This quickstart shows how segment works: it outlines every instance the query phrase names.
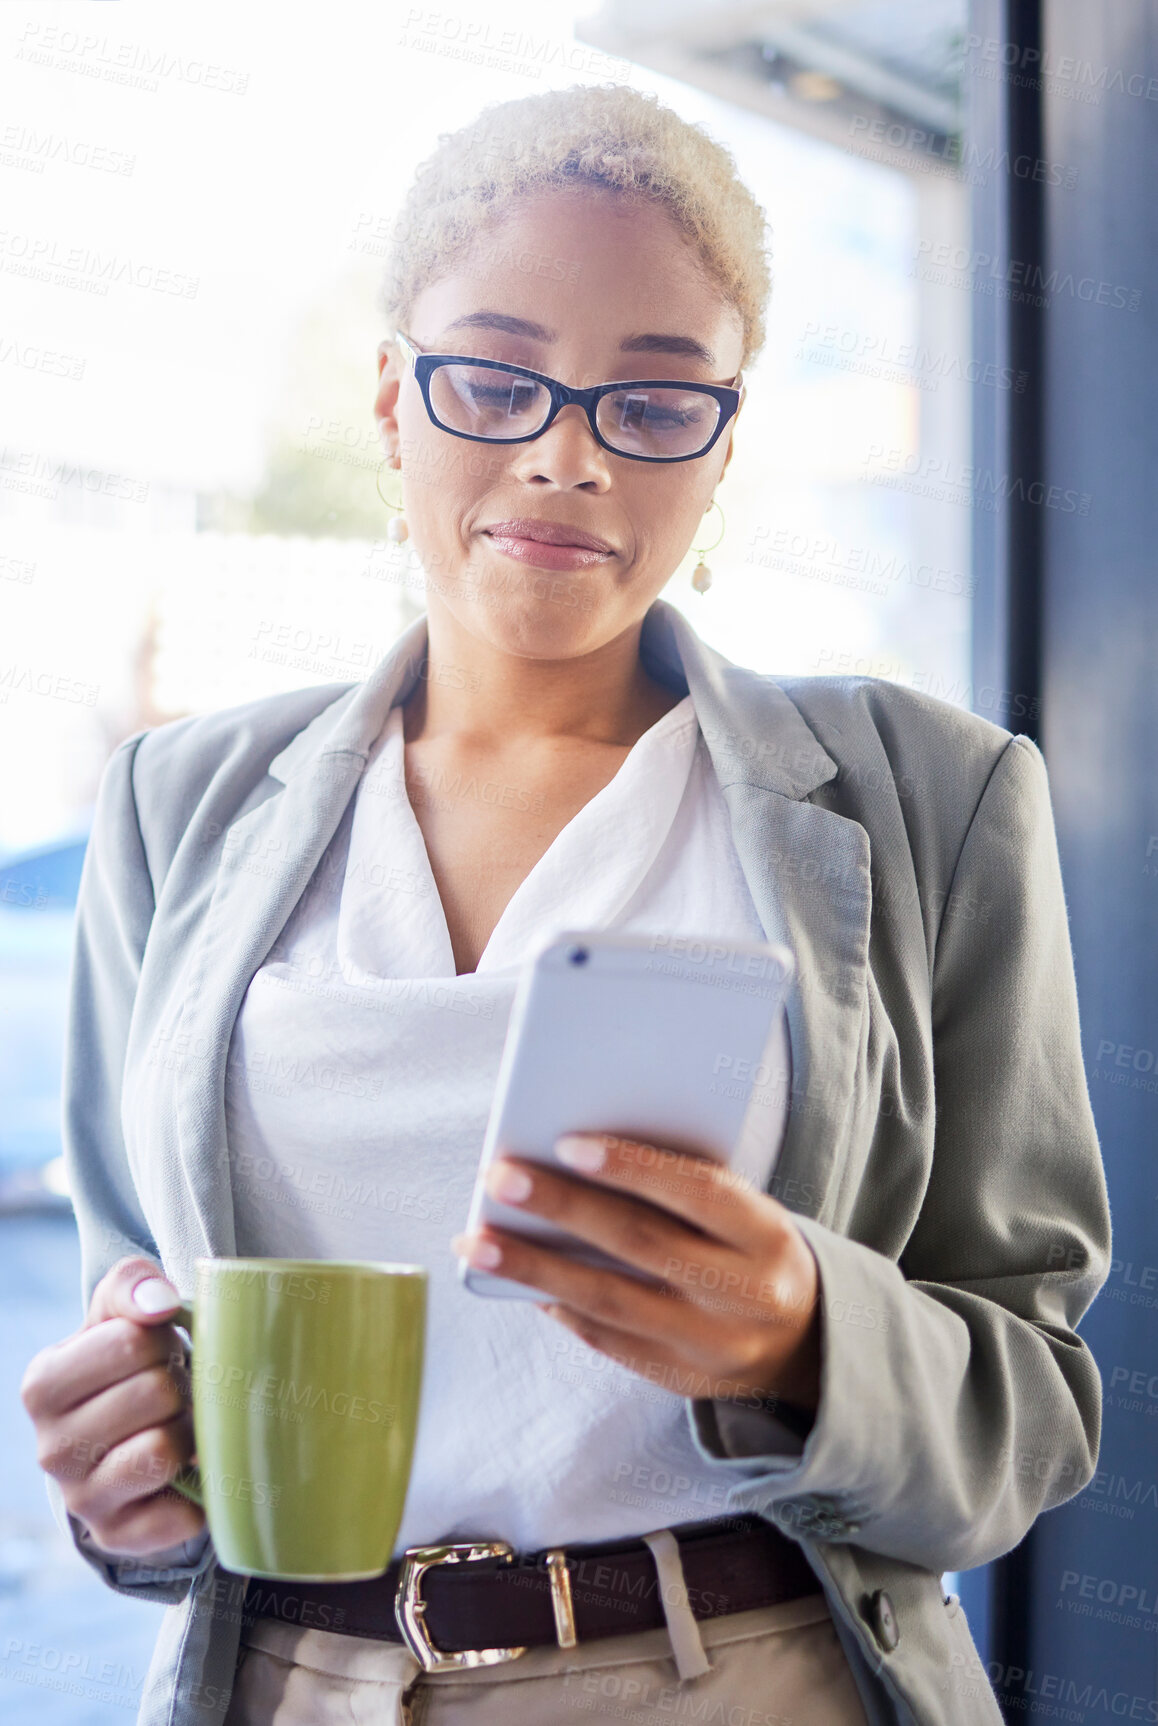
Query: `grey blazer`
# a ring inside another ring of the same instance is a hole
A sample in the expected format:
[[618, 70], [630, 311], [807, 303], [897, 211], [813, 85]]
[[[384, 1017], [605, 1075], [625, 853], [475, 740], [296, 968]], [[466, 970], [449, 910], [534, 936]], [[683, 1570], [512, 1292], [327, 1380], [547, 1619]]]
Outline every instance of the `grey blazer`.
[[[744, 1471], [728, 1505], [768, 1517], [800, 1543], [827, 1597], [872, 1726], [997, 1726], [1000, 1716], [956, 1596], [944, 1597], [939, 1573], [978, 1566], [1017, 1545], [1039, 1513], [1075, 1495], [1094, 1475], [1100, 1432], [1100, 1374], [1076, 1326], [1108, 1274], [1111, 1218], [1083, 1066], [1074, 973], [1046, 768], [1036, 745], [945, 702], [872, 677], [770, 677], [733, 664], [705, 644], [672, 605], [657, 599], [645, 616], [640, 650], [657, 677], [691, 694], [730, 814], [735, 843], [767, 935], [795, 950], [800, 975], [789, 1013], [794, 1082], [786, 1137], [769, 1189], [791, 1208], [819, 1263], [824, 1338], [820, 1408], [804, 1447], [790, 1455], [761, 1413], [706, 1399], [684, 1400], [695, 1444], [707, 1463]], [[83, 1303], [120, 1256], [145, 1251], [187, 1292], [195, 1257], [236, 1251], [222, 1084], [230, 1034], [248, 984], [280, 932], [347, 806], [390, 706], [420, 675], [427, 644], [423, 615], [361, 683], [313, 687], [146, 729], [121, 742], [104, 769], [79, 895], [64, 1078], [65, 1153], [81, 1236]], [[145, 1686], [139, 1726], [221, 1726], [238, 1651], [239, 1615], [209, 1540], [142, 1563], [102, 1554], [48, 1483], [55, 1513], [89, 1563], [119, 1592], [168, 1604]]]

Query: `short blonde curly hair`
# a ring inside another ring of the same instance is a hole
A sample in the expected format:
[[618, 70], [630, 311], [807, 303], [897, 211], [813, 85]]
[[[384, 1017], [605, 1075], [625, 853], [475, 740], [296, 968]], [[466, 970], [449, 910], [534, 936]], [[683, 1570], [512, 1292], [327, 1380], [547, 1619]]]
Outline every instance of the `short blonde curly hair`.
[[476, 239], [520, 197], [551, 188], [586, 184], [644, 196], [660, 204], [692, 243], [705, 270], [735, 308], [743, 322], [743, 368], [750, 365], [765, 341], [765, 311], [771, 288], [765, 212], [741, 179], [727, 147], [648, 93], [617, 84], [571, 86], [485, 106], [472, 121], [457, 131], [440, 134], [437, 149], [421, 163], [393, 228], [379, 302], [393, 336], [405, 326], [420, 290], [450, 273]]

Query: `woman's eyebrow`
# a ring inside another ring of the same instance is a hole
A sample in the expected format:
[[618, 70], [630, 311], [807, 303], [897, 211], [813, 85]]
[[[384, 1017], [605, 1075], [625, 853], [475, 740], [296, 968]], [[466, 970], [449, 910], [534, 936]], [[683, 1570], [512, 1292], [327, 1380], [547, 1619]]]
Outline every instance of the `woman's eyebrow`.
[[[497, 311], [481, 310], [460, 316], [445, 326], [444, 335], [465, 328], [488, 329], [520, 336], [546, 344], [557, 340], [557, 333], [538, 323]], [[620, 345], [620, 352], [666, 353], [700, 361], [712, 369], [716, 366], [715, 354], [704, 343], [690, 336], [658, 332], [648, 332], [627, 337]]]
[[626, 338], [620, 345], [620, 352], [648, 352], [672, 354], [702, 362], [714, 370], [716, 362], [712, 350], [699, 340], [688, 336], [656, 332], [640, 334]]
[[526, 337], [535, 341], [550, 342], [556, 339], [556, 334], [540, 324], [498, 311], [481, 310], [460, 316], [445, 326], [444, 335], [462, 328], [484, 328]]

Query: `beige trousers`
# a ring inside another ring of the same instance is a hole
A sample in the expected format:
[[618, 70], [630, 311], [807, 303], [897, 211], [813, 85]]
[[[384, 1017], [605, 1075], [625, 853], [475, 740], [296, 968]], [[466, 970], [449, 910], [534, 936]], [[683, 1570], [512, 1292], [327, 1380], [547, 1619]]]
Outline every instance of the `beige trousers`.
[[868, 1726], [864, 1710], [822, 1592], [781, 1604], [698, 1621], [668, 1610], [669, 1628], [599, 1638], [566, 1650], [547, 1645], [491, 1667], [426, 1674], [405, 1646], [259, 1619], [243, 1634], [233, 1694], [223, 1726], [585, 1726], [664, 1722], [677, 1726], [719, 1721], [731, 1726]]

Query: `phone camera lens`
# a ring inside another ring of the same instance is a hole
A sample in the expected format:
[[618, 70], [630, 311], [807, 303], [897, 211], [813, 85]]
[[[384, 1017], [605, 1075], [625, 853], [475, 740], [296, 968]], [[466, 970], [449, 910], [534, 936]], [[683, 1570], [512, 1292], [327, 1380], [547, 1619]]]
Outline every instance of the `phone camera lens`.
[[587, 962], [589, 955], [588, 951], [585, 947], [579, 946], [571, 948], [568, 953], [568, 958], [571, 963], [575, 965], [580, 965]]

